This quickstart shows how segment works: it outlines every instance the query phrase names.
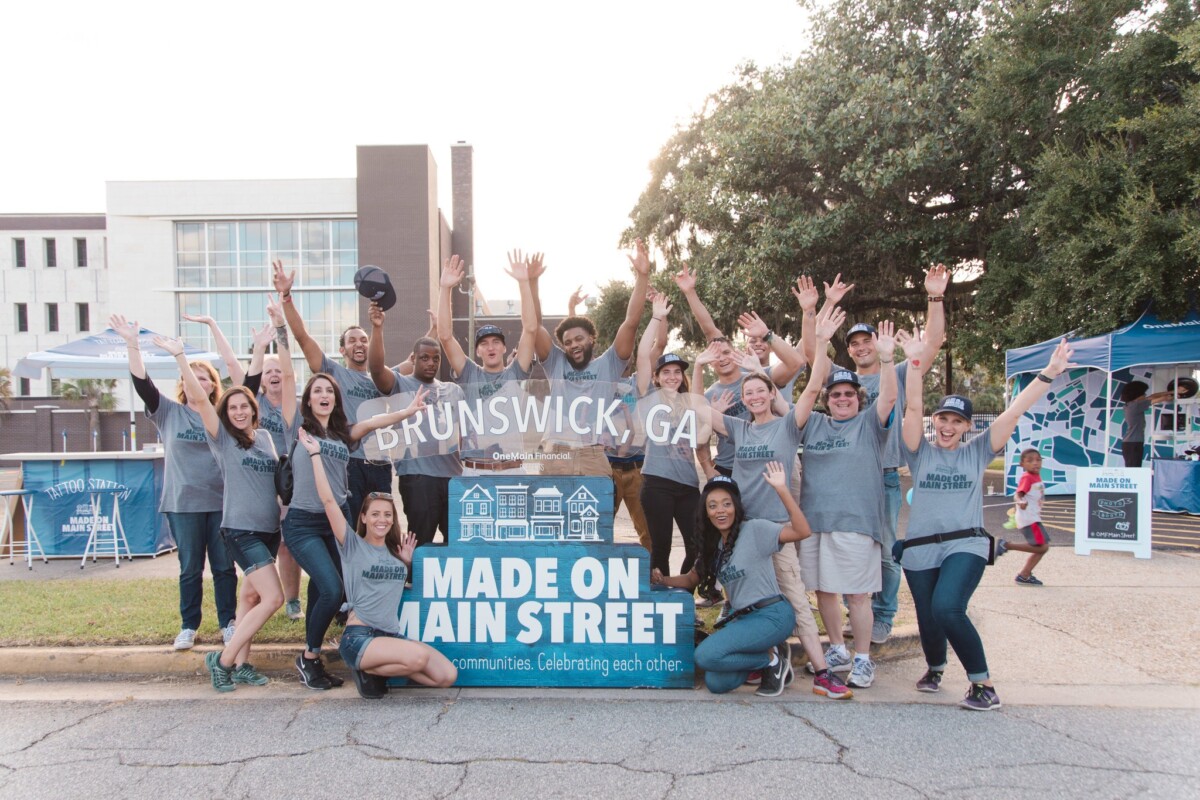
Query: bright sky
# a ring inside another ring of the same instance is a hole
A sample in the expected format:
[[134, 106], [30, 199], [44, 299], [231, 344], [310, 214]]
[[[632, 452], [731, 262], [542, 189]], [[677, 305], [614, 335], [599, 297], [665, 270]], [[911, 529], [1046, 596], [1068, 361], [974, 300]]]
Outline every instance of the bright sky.
[[211, 2], [192, 4], [120, 1], [111, 3], [15, 3], [6, 8], [0, 71], [5, 76], [6, 114], [0, 162], [0, 213], [102, 212], [106, 180], [353, 177], [356, 145], [428, 143], [440, 168], [439, 202], [450, 218], [450, 144], [463, 139], [474, 146], [476, 270], [488, 298], [516, 297], [515, 287], [503, 272], [504, 252], [513, 247], [546, 251], [548, 272], [541, 285], [546, 313], [561, 313], [574, 286], [594, 287], [629, 274], [617, 242], [662, 145], [745, 60], [771, 65], [798, 55], [806, 39], [805, 14], [794, 0], [645, 0], [596, 3], [444, 0], [434, 3]]

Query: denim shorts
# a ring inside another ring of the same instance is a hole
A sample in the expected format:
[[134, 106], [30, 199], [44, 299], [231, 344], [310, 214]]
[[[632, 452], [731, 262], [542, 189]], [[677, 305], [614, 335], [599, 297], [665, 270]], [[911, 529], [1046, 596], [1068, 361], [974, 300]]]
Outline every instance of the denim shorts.
[[353, 624], [345, 627], [340, 637], [339, 646], [339, 652], [344, 662], [349, 666], [355, 669], [360, 669], [359, 664], [366, 647], [374, 638], [381, 637], [404, 639], [401, 635], [363, 625]]
[[280, 546], [281, 536], [278, 530], [271, 532], [262, 532], [222, 528], [220, 532], [230, 556], [246, 576], [258, 569], [274, 563]]

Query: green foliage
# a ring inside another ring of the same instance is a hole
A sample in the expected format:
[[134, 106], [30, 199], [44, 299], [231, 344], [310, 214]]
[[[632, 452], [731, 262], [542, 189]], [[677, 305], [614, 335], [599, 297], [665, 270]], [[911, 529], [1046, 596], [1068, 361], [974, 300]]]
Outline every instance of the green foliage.
[[7, 409], [11, 400], [14, 395], [11, 370], [6, 367], [0, 367], [0, 407]]
[[115, 379], [93, 379], [83, 378], [72, 380], [64, 380], [59, 383], [59, 392], [64, 399], [74, 401], [85, 401], [89, 408], [97, 410], [113, 410], [117, 404], [114, 394], [117, 382]]

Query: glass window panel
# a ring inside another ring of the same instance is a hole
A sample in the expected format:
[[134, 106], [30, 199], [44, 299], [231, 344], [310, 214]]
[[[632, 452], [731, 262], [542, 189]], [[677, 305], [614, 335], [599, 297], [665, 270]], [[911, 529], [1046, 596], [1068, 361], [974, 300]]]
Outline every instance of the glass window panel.
[[250, 266], [267, 266], [268, 262], [267, 253], [265, 250], [254, 250], [252, 251], [243, 251], [239, 252], [240, 264]]
[[356, 271], [356, 266], [339, 266], [334, 269], [332, 279], [334, 284], [341, 285], [353, 285], [353, 278]]
[[181, 253], [177, 256], [178, 262], [178, 266], [183, 267], [203, 267], [205, 263], [205, 255], [202, 251], [197, 253]]
[[236, 253], [232, 251], [213, 251], [209, 253], [209, 262], [210, 266], [223, 267], [234, 266], [236, 262]]
[[279, 260], [285, 269], [290, 271], [299, 265], [299, 252], [295, 250], [288, 251], [272, 251], [270, 255], [271, 260]]
[[237, 295], [230, 293], [210, 295], [211, 314], [219, 325], [225, 328], [237, 322]]
[[265, 251], [267, 247], [267, 222], [243, 222], [238, 224], [239, 240], [238, 245], [240, 251]]
[[321, 286], [329, 284], [329, 272], [324, 266], [304, 266], [301, 271], [301, 281], [303, 286]]
[[271, 288], [272, 284], [270, 282], [267, 269], [264, 267], [243, 267], [241, 270], [241, 286], [251, 288], [259, 287], [264, 288]]
[[204, 223], [177, 223], [176, 227], [177, 241], [177, 251], [182, 252], [188, 251], [193, 252], [204, 252]]
[[235, 287], [237, 284], [237, 269], [221, 267], [219, 268], [213, 268], [209, 270], [210, 285], [214, 287]]
[[185, 313], [196, 315], [204, 313], [204, 296], [196, 293], [183, 293], [178, 296], [179, 311], [181, 316]]
[[224, 222], [210, 222], [208, 225], [208, 250], [231, 250], [235, 249], [234, 231], [235, 227], [234, 223]]
[[307, 266], [322, 265], [328, 265], [330, 262], [330, 251], [319, 251], [305, 250], [301, 252], [302, 259], [302, 263]]
[[298, 221], [279, 221], [270, 223], [270, 234], [271, 240], [270, 249], [277, 254], [283, 251], [290, 251], [299, 249], [298, 226]]
[[180, 287], [203, 287], [206, 285], [205, 276], [205, 270], [192, 268], [182, 268], [178, 270], [178, 281]]
[[328, 250], [330, 246], [330, 220], [306, 220], [301, 223], [302, 229], [302, 250]]
[[334, 249], [351, 250], [357, 250], [357, 224], [355, 220], [339, 220], [332, 223], [333, 231], [333, 241], [332, 245]]

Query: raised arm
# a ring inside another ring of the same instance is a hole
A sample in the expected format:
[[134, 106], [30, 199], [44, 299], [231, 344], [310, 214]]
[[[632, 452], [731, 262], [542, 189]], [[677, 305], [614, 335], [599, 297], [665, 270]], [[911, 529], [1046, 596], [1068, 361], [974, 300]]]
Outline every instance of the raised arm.
[[935, 357], [945, 340], [944, 298], [950, 281], [950, 273], [944, 265], [936, 264], [927, 271], [924, 283], [928, 298], [924, 338], [926, 357], [931, 360]]
[[536, 303], [533, 296], [532, 283], [529, 278], [529, 262], [521, 258], [518, 250], [517, 258], [509, 257], [508, 274], [517, 281], [520, 293], [521, 307], [522, 333], [515, 352], [515, 358], [520, 368], [527, 373], [531, 369], [535, 352], [538, 331], [542, 329], [537, 316]]
[[275, 326], [272, 320], [261, 329], [257, 331], [251, 328], [252, 348], [252, 354], [249, 366], [245, 373], [244, 380], [239, 384], [248, 386], [251, 379], [261, 377], [266, 351], [269, 345], [275, 338]]
[[539, 280], [545, 269], [543, 253], [534, 253], [530, 258], [528, 264], [528, 273], [536, 321], [535, 354], [538, 359], [544, 361], [549, 357], [553, 344], [551, 334], [544, 328], [542, 311], [540, 301]]
[[297, 440], [310, 457], [316, 488], [332, 532], [339, 544], [344, 544], [346, 535], [347, 521], [334, 494], [324, 469], [319, 442], [301, 427]]
[[660, 331], [665, 329], [667, 318], [672, 308], [665, 295], [655, 293], [652, 309], [652, 316], [644, 331], [638, 346], [636, 367], [637, 385], [638, 397], [646, 395], [651, 384], [653, 369], [653, 351]]
[[436, 325], [437, 339], [441, 345], [451, 368], [456, 375], [461, 375], [469, 358], [453, 334], [452, 313], [453, 291], [461, 282], [466, 274], [461, 258], [457, 255], [453, 255], [443, 263], [439, 284], [440, 288]]
[[226, 368], [233, 385], [244, 385], [246, 373], [228, 340], [219, 326], [211, 316], [183, 314], [183, 318], [188, 321], [208, 326], [214, 341], [216, 351], [226, 365]]
[[816, 356], [805, 388], [793, 410], [796, 427], [805, 427], [830, 371], [830, 362], [828, 352], [829, 341], [845, 320], [845, 313], [840, 307], [826, 305], [817, 315], [815, 328], [816, 348]]
[[769, 376], [778, 388], [785, 386], [805, 365], [805, 359], [793, 346], [782, 337], [775, 335], [755, 312], [746, 312], [738, 316], [738, 323], [747, 337], [756, 337], [762, 339], [768, 345], [780, 361], [770, 369]]
[[912, 334], [905, 333], [901, 339], [909, 364], [906, 382], [905, 409], [902, 424], [902, 441], [908, 451], [914, 453], [919, 449], [924, 432], [923, 377], [930, 367], [930, 359], [925, 356], [920, 328], [916, 328]]
[[796, 285], [791, 290], [797, 300], [801, 310], [801, 352], [807, 364], [812, 364], [815, 357], [815, 328], [816, 308], [819, 301], [819, 294], [812, 279], [808, 276], [803, 275], [797, 278]]
[[360, 440], [372, 431], [398, 423], [413, 416], [426, 408], [425, 400], [429, 391], [424, 387], [420, 387], [407, 407], [400, 410], [374, 416], [368, 419], [355, 423], [350, 432], [351, 437], [356, 441]]
[[130, 322], [123, 315], [115, 314], [110, 316], [109, 325], [126, 343], [130, 372], [135, 378], [146, 379], [147, 375], [139, 344], [140, 327], [136, 321]]
[[789, 515], [789, 523], [781, 529], [778, 541], [782, 544], [796, 542], [809, 538], [812, 534], [811, 528], [805, 516], [792, 495], [788, 485], [789, 473], [785, 471], [780, 463], [772, 461], [766, 464], [763, 478], [775, 491], [784, 505]]
[[674, 275], [674, 280], [683, 295], [694, 318], [700, 326], [707, 342], [724, 336], [716, 326], [709, 311], [700, 299], [696, 290], [696, 274], [684, 263], [681, 270]]
[[645, 304], [650, 272], [650, 262], [647, 249], [643, 241], [639, 238], [635, 244], [635, 254], [629, 257], [630, 263], [635, 273], [635, 283], [627, 307], [626, 316], [613, 339], [613, 347], [618, 357], [626, 361], [633, 355], [637, 329]]
[[1048, 365], [1017, 396], [989, 427], [991, 450], [996, 452], [1003, 448], [1015, 429], [1020, 419], [1049, 389], [1052, 382], [1066, 370], [1078, 366], [1069, 360], [1074, 352], [1064, 337], [1059, 343], [1051, 357]]
[[273, 285], [279, 295], [284, 311], [286, 322], [300, 347], [311, 372], [319, 372], [324, 359], [324, 353], [317, 342], [307, 332], [299, 312], [293, 300], [292, 291], [295, 275], [295, 271], [285, 272], [281, 260], [274, 260], [272, 264]]
[[285, 425], [290, 428], [294, 421], [297, 407], [296, 375], [290, 352], [288, 333], [282, 308], [282, 303], [279, 299], [268, 296], [267, 309], [270, 322], [274, 329], [274, 334], [281, 371], [281, 403], [280, 412]]
[[220, 422], [215, 409], [203, 389], [187, 361], [182, 340], [156, 336], [153, 341], [156, 346], [165, 350], [174, 357], [179, 367], [186, 396], [195, 403], [209, 437], [215, 439], [218, 434]]
[[880, 374], [879, 393], [875, 402], [877, 416], [881, 424], [886, 425], [894, 409], [898, 394], [898, 383], [895, 365], [895, 352], [894, 324], [890, 321], [880, 321], [875, 339], [875, 345], [881, 367]]
[[385, 320], [385, 312], [373, 301], [369, 306], [368, 315], [371, 327], [368, 349], [368, 369], [371, 377], [377, 389], [384, 395], [390, 395], [394, 389], [396, 377], [386, 363], [386, 357], [383, 339], [383, 327]]
[[567, 307], [567, 312], [569, 316], [573, 316], [577, 315], [579, 306], [584, 303], [589, 296], [589, 294], [583, 291], [582, 285], [579, 285], [568, 298]]

